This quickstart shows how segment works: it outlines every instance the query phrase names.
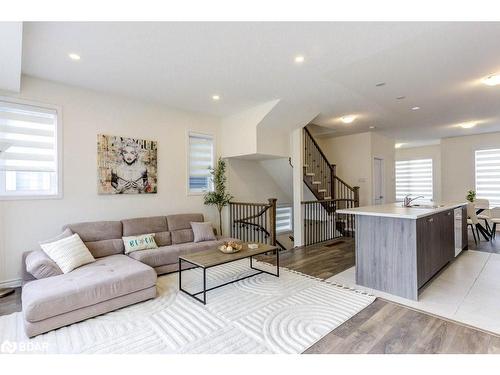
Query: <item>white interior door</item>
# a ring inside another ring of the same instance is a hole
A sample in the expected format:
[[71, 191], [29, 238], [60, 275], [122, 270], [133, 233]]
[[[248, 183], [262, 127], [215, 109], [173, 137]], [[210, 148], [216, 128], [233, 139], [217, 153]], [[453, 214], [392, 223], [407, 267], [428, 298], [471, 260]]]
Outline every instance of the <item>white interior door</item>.
[[373, 204], [378, 205], [384, 203], [384, 176], [383, 159], [379, 158], [374, 158], [373, 165]]

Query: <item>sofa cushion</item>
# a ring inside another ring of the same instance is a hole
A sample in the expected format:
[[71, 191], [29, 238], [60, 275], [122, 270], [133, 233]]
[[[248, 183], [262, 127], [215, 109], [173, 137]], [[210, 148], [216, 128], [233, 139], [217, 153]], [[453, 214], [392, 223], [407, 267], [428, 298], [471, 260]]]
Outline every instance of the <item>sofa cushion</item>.
[[181, 230], [172, 231], [171, 233], [172, 239], [172, 244], [180, 244], [188, 242], [193, 242], [194, 240], [194, 235], [192, 229], [183, 229]]
[[114, 255], [107, 257], [101, 258], [90, 264], [81, 267], [67, 274], [57, 276], [29, 282], [23, 288], [22, 299], [23, 313], [26, 320], [32, 322], [40, 321], [57, 315], [65, 313], [154, 286], [156, 282], [156, 272], [150, 267], [124, 255]]
[[155, 235], [155, 242], [156, 242], [158, 246], [168, 246], [172, 244], [171, 233], [172, 232], [166, 231], [162, 232], [156, 232]]
[[204, 222], [203, 214], [194, 214], [183, 214], [171, 215], [167, 216], [168, 230], [173, 231], [185, 229], [191, 229], [191, 222]]
[[91, 241], [84, 242], [87, 247], [94, 257], [95, 258], [99, 258], [112, 255], [120, 254], [124, 254], [124, 244], [122, 239], [107, 239], [109, 240]]
[[157, 249], [153, 249], [141, 250], [130, 253], [128, 256], [145, 264], [151, 267], [156, 267], [161, 266], [166, 264], [170, 264], [178, 262], [179, 250], [175, 245], [171, 246], [158, 247]]
[[57, 265], [44, 251], [40, 250], [36, 250], [31, 252], [27, 255], [25, 259], [26, 271], [30, 273], [34, 277], [37, 279], [43, 279], [43, 278], [55, 276], [63, 274], [61, 270]]
[[121, 239], [122, 235], [122, 221], [97, 221], [95, 222], [85, 222], [65, 225], [63, 229], [70, 228], [74, 233], [78, 233], [83, 242], [89, 242], [112, 239]]
[[155, 217], [147, 217], [137, 218], [122, 220], [123, 228], [123, 237], [131, 236], [168, 231], [167, 220], [165, 216], [157, 216]]

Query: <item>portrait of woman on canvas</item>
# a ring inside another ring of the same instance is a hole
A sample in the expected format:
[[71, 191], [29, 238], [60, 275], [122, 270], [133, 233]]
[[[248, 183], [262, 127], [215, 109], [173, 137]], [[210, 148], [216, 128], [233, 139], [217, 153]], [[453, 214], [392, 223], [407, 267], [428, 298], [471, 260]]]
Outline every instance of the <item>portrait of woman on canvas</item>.
[[156, 193], [156, 142], [121, 137], [100, 135], [98, 141], [98, 158], [100, 182], [99, 187], [99, 193], [104, 194], [133, 194]]
[[129, 192], [130, 193], [142, 193], [146, 191], [149, 186], [148, 183], [148, 174], [146, 166], [139, 159], [139, 152], [137, 143], [130, 140], [127, 140], [122, 143], [120, 150], [122, 161], [116, 168], [111, 170], [111, 184], [115, 189], [118, 194]]

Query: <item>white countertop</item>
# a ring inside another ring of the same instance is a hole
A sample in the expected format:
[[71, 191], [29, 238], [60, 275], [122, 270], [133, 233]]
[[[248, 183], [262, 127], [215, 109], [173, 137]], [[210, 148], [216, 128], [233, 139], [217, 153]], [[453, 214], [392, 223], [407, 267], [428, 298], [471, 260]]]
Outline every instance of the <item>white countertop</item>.
[[[388, 204], [377, 205], [337, 210], [337, 213], [346, 214], [373, 216], [388, 217], [408, 219], [416, 219], [463, 206], [467, 204], [467, 202], [450, 203], [446, 202], [440, 203], [433, 202], [432, 204], [440, 207], [432, 208], [403, 207], [401, 202]], [[429, 204], [427, 203], [415, 202], [415, 204]]]

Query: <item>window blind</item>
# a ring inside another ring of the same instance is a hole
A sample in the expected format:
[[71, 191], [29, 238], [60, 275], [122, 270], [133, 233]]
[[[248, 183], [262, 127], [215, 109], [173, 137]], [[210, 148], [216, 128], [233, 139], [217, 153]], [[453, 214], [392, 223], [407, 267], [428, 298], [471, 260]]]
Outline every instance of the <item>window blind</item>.
[[276, 209], [276, 232], [281, 233], [291, 231], [293, 230], [292, 224], [293, 220], [293, 212], [291, 206], [278, 206]]
[[396, 200], [403, 200], [406, 195], [419, 196], [424, 196], [424, 199], [431, 200], [433, 199], [433, 170], [432, 159], [421, 159], [417, 160], [396, 161]]
[[189, 192], [203, 192], [211, 189], [211, 177], [210, 170], [213, 166], [214, 151], [213, 146], [213, 137], [205, 135], [201, 135], [190, 133], [189, 138]]
[[49, 194], [56, 193], [57, 187], [57, 110], [37, 106], [4, 101], [0, 101], [0, 194], [5, 195], [39, 192], [41, 194]]
[[487, 199], [490, 201], [490, 205], [495, 205], [500, 206], [500, 149], [489, 149], [487, 150], [478, 150], [475, 152], [476, 196], [480, 199]]

